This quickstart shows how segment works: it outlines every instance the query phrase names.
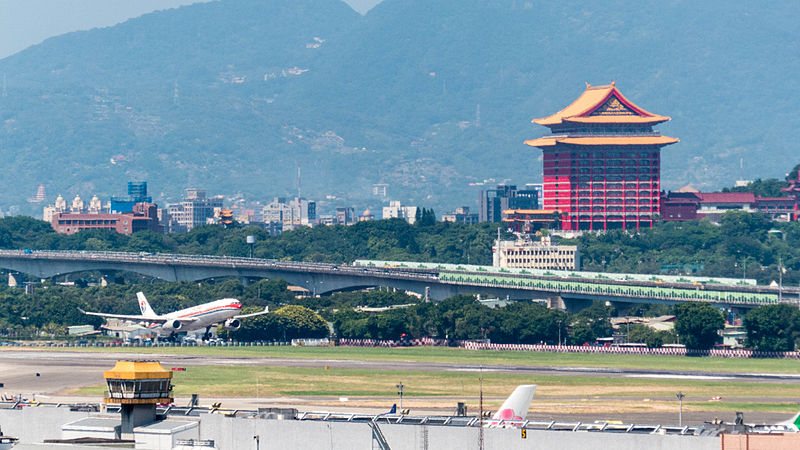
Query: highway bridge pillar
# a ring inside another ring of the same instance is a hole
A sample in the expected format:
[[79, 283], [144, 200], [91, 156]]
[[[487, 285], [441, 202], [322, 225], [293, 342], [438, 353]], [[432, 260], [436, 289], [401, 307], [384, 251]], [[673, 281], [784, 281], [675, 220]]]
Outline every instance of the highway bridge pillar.
[[566, 306], [563, 299], [559, 296], [553, 296], [555, 297], [550, 297], [546, 299], [547, 303], [547, 307], [551, 309], [562, 310], [560, 311], [566, 310]]

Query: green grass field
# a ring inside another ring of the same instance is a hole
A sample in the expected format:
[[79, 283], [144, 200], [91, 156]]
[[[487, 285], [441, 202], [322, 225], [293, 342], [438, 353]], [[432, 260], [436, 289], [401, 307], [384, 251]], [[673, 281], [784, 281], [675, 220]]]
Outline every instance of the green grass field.
[[[395, 396], [395, 383], [404, 382], [406, 399], [434, 406], [451, 406], [457, 398], [476, 404], [479, 390], [479, 375], [474, 372], [432, 372], [410, 371], [309, 368], [238, 367], [222, 366], [189, 367], [185, 372], [174, 372], [175, 396], [188, 396], [194, 392], [204, 398], [225, 397], [314, 397], [335, 402], [337, 397], [347, 397], [352, 400], [385, 403]], [[674, 394], [679, 391], [687, 395], [686, 410], [718, 411], [722, 412], [744, 410], [749, 411], [794, 412], [800, 409], [794, 399], [800, 398], [800, 385], [780, 383], [749, 383], [720, 381], [629, 378], [609, 378], [578, 376], [537, 376], [513, 375], [485, 372], [483, 376], [484, 395], [490, 407], [495, 407], [519, 384], [538, 383], [534, 408], [555, 409], [578, 403], [591, 408], [608, 408], [619, 411], [641, 408], [668, 408], [674, 401]], [[74, 393], [84, 395], [103, 395], [106, 386], [99, 385], [80, 389]], [[723, 401], [710, 401], [715, 397], [722, 397]]]
[[[48, 350], [150, 354], [175, 354], [242, 357], [356, 360], [437, 362], [446, 363], [484, 365], [590, 367], [716, 372], [800, 374], [800, 360], [750, 359], [667, 356], [620, 355], [472, 350], [437, 347], [384, 348], [322, 347], [175, 347], [139, 348], [122, 347], [112, 348], [89, 348], [48, 348]], [[9, 348], [16, 351], [20, 348]]]

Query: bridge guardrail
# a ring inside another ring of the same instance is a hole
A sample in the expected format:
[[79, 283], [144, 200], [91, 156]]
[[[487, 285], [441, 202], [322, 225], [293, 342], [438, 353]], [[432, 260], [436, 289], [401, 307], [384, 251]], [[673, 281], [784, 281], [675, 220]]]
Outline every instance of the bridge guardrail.
[[[146, 253], [34, 250], [0, 250], [0, 255], [40, 259], [63, 259], [120, 263], [201, 266], [237, 269], [305, 271], [317, 273], [363, 276], [427, 282], [431, 281], [478, 286], [513, 288], [551, 292], [569, 292], [591, 295], [628, 296], [673, 301], [698, 301], [748, 305], [778, 304], [778, 293], [762, 292], [765, 287], [744, 286], [740, 288], [712, 285], [715, 289], [708, 289], [705, 285], [692, 288], [671, 285], [657, 286], [644, 285], [640, 282], [628, 284], [614, 280], [605, 283], [594, 280], [569, 281], [518, 274], [501, 275], [493, 272], [485, 274], [472, 272], [414, 268], [411, 262], [405, 268], [357, 266], [339, 266], [331, 264], [206, 255], [195, 255]], [[785, 289], [786, 294], [800, 294], [798, 289]]]
[[438, 278], [444, 282], [467, 283], [490, 287], [509, 287], [556, 292], [569, 292], [590, 295], [625, 296], [630, 297], [652, 298], [671, 301], [698, 301], [750, 305], [778, 304], [778, 296], [773, 294], [741, 293], [724, 291], [634, 286], [628, 287], [617, 285], [606, 285], [598, 283], [586, 283], [567, 281], [526, 279], [495, 276], [482, 276], [466, 274], [448, 273], [442, 272]]

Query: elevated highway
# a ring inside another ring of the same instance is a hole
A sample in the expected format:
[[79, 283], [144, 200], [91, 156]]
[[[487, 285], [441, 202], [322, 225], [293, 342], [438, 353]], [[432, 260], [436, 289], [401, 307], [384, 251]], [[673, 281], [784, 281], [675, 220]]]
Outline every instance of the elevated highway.
[[481, 293], [511, 299], [537, 299], [546, 301], [552, 306], [575, 310], [595, 300], [630, 303], [663, 303], [670, 304], [693, 301], [705, 302], [722, 307], [748, 308], [785, 301], [797, 302], [800, 288], [785, 288], [779, 293], [778, 289], [764, 286], [690, 283], [658, 280], [593, 278], [583, 275], [556, 273], [535, 274], [527, 273], [506, 273], [490, 267], [441, 265], [418, 263], [397, 263], [360, 261], [353, 265], [340, 265], [247, 258], [191, 255], [111, 252], [15, 250], [0, 250], [0, 268], [40, 278], [45, 278], [85, 271], [128, 271], [168, 281], [195, 281], [216, 278], [238, 278], [244, 281], [266, 278], [281, 278], [293, 285], [302, 286], [315, 295], [370, 287], [385, 286], [425, 294], [434, 299], [441, 299], [457, 294]]

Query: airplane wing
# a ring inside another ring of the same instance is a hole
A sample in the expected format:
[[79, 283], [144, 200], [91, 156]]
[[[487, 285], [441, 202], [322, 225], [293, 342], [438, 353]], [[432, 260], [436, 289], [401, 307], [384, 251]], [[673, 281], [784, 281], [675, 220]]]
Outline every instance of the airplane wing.
[[241, 315], [237, 315], [232, 318], [237, 319], [252, 317], [260, 315], [266, 314], [269, 312], [268, 305], [263, 311], [255, 313]]
[[[158, 323], [165, 323], [171, 320], [175, 320], [175, 318], [161, 317], [151, 317], [140, 315], [133, 315], [115, 314], [92, 312], [88, 312], [78, 308], [81, 313], [88, 315], [125, 320], [141, 322]], [[180, 318], [178, 321], [188, 323], [198, 320], [194, 318]]]

